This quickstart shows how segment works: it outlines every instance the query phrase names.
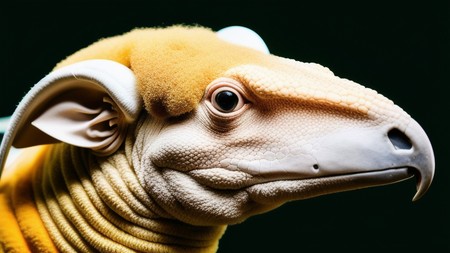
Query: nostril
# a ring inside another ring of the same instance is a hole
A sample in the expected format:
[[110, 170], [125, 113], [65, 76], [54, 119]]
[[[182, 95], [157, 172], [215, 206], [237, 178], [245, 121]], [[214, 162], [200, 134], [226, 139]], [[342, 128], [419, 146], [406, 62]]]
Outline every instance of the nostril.
[[388, 133], [388, 136], [395, 149], [399, 149], [408, 150], [412, 148], [412, 144], [411, 141], [403, 132], [396, 128], [392, 128]]

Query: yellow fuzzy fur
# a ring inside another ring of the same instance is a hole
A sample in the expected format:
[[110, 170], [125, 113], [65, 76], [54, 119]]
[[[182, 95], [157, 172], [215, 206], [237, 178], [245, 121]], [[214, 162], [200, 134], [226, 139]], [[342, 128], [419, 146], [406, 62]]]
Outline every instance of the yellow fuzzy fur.
[[219, 39], [215, 33], [209, 29], [200, 27], [194, 27], [172, 26], [164, 29], [152, 28], [136, 29], [123, 35], [100, 40], [88, 47], [77, 52], [58, 64], [56, 68], [84, 60], [93, 59], [107, 59], [116, 61], [130, 68], [135, 74], [137, 78], [139, 91], [143, 97], [147, 111], [153, 115], [158, 117], [177, 116], [193, 110], [201, 99], [206, 86], [216, 78], [232, 67], [239, 65], [264, 61], [267, 56], [258, 51], [238, 46]]

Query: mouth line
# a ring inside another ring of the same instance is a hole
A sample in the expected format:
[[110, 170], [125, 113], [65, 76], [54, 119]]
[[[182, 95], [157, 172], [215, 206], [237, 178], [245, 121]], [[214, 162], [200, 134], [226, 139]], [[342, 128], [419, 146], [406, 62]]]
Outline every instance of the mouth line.
[[329, 194], [348, 191], [391, 184], [409, 179], [416, 174], [415, 169], [407, 167], [399, 167], [397, 168], [391, 168], [353, 173], [325, 176], [313, 178], [279, 180], [256, 184], [250, 186], [245, 189], [254, 201], [261, 203], [285, 202], [283, 201], [306, 199]]
[[[324, 178], [331, 178], [350, 177], [354, 176], [358, 177], [362, 176], [363, 177], [370, 176], [368, 177], [374, 176], [374, 179], [381, 179], [382, 176], [384, 180], [389, 180], [390, 178], [395, 179], [392, 177], [396, 178], [399, 173], [397, 172], [401, 172], [402, 175], [406, 175], [408, 176], [403, 179], [408, 179], [412, 177], [416, 174], [413, 168], [407, 167], [390, 167], [392, 168], [377, 169], [357, 172], [343, 173], [342, 174], [328, 175], [316, 177], [317, 179]], [[306, 178], [309, 179], [314, 179], [312, 178]]]
[[[300, 178], [290, 177], [283, 178], [272, 180], [266, 180], [257, 184], [270, 184], [271, 182], [284, 181], [301, 181], [309, 183], [321, 184], [322, 183], [327, 185], [327, 187], [331, 185], [341, 185], [344, 190], [351, 190], [391, 184], [406, 180], [419, 175], [414, 168], [406, 167], [394, 167], [375, 170], [356, 172], [347, 173], [330, 175], [326, 175], [315, 177]], [[256, 185], [252, 183], [249, 187]], [[420, 177], [418, 177], [418, 181], [420, 181]]]
[[[264, 176], [264, 174], [260, 174], [256, 176], [240, 171], [231, 171], [226, 169], [218, 168], [194, 170], [189, 174], [204, 185], [217, 190], [240, 190], [272, 184], [280, 184], [280, 182], [295, 181], [313, 185], [320, 187], [321, 184], [323, 188], [330, 187], [335, 187], [341, 191], [357, 189], [391, 184], [412, 178], [416, 175], [419, 183], [420, 179], [419, 174], [414, 168], [408, 167], [394, 167], [382, 169], [331, 175], [325, 175], [314, 177], [304, 177], [302, 178], [297, 175], [291, 174]], [[218, 174], [228, 174], [228, 176], [222, 178], [222, 180], [217, 180]], [[211, 177], [211, 170], [214, 170], [215, 177]]]
[[394, 183], [412, 178], [416, 174], [412, 168], [406, 167], [392, 167], [394, 168], [389, 168], [359, 172], [341, 174], [319, 177], [316, 179], [337, 179], [339, 182], [339, 179], [351, 179], [350, 181], [354, 182], [358, 184], [365, 184], [365, 187], [378, 186]]

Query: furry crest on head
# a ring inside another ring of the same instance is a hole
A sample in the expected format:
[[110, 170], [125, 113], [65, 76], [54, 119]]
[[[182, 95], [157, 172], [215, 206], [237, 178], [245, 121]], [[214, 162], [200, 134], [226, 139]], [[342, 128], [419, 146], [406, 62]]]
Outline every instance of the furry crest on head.
[[146, 110], [152, 115], [158, 117], [164, 117], [177, 116], [189, 112], [195, 108], [203, 95], [206, 86], [224, 72], [234, 66], [263, 60], [259, 51], [242, 47], [219, 38], [212, 30], [201, 27], [172, 26], [164, 29], [153, 28], [137, 29], [122, 35], [101, 40], [88, 47], [77, 52], [58, 64], [55, 69], [80, 61], [92, 59], [106, 59], [118, 62], [130, 68], [134, 73], [137, 79], [139, 91], [143, 98]]

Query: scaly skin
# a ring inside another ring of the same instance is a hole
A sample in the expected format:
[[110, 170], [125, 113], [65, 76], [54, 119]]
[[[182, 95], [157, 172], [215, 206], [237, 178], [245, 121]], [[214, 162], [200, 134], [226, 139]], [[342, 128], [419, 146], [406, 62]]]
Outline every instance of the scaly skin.
[[[29, 188], [34, 188], [34, 208], [38, 210], [41, 220], [37, 229], [42, 236], [34, 241], [54, 241], [49, 247], [68, 252], [85, 251], [122, 252], [215, 252], [226, 225], [240, 223], [251, 216], [272, 210], [288, 201], [310, 198], [321, 195], [392, 183], [418, 175], [418, 188], [415, 199], [420, 198], [428, 188], [434, 175], [434, 160], [432, 148], [424, 131], [409, 115], [387, 98], [354, 82], [337, 77], [328, 69], [317, 64], [299, 62], [267, 54], [221, 41], [207, 30], [175, 27], [167, 30], [137, 30], [128, 34], [101, 41], [69, 57], [58, 65], [56, 69], [81, 61], [100, 58], [118, 62], [131, 69], [136, 76], [138, 89], [145, 108], [129, 126], [125, 143], [112, 154], [102, 157], [86, 149], [63, 143], [51, 146], [39, 160], [43, 166], [26, 165], [28, 173], [21, 173]], [[14, 170], [10, 170], [2, 180], [2, 204], [7, 213], [20, 209], [20, 202], [14, 201]], [[22, 245], [29, 237], [19, 238], [13, 242], [6, 238], [6, 230], [0, 228], [3, 250], [9, 250], [14, 243]], [[27, 229], [24, 224], [11, 224], [16, 234]], [[233, 94], [228, 102], [219, 98], [222, 93]]]
[[[402, 155], [405, 150], [395, 150], [386, 133], [394, 127], [405, 132], [412, 120], [409, 115], [387, 99], [373, 91], [350, 81], [337, 78], [328, 70], [320, 66], [281, 60], [282, 64], [288, 65], [293, 73], [297, 66], [297, 76], [253, 66], [244, 66], [231, 69], [225, 76], [214, 81], [208, 86], [203, 100], [196, 111], [177, 120], [168, 121], [145, 117], [136, 138], [139, 145], [139, 158], [132, 161], [140, 182], [164, 209], [180, 220], [198, 225], [231, 224], [240, 222], [252, 215], [270, 210], [289, 200], [310, 198], [314, 196], [403, 180], [412, 176], [406, 171], [394, 173], [390, 179], [374, 176], [373, 182], [352, 182], [352, 174], [402, 167], [414, 167], [414, 161]], [[221, 87], [240, 92], [246, 103], [237, 111], [229, 113], [219, 112], [211, 102], [211, 93]], [[319, 92], [334, 85], [337, 91]], [[351, 140], [351, 134], [358, 137], [361, 142]], [[343, 141], [342, 146], [336, 145], [334, 141]], [[157, 129], [150, 132], [141, 129]], [[309, 71], [311, 78], [305, 78]], [[313, 90], [320, 84], [318, 91]]]

